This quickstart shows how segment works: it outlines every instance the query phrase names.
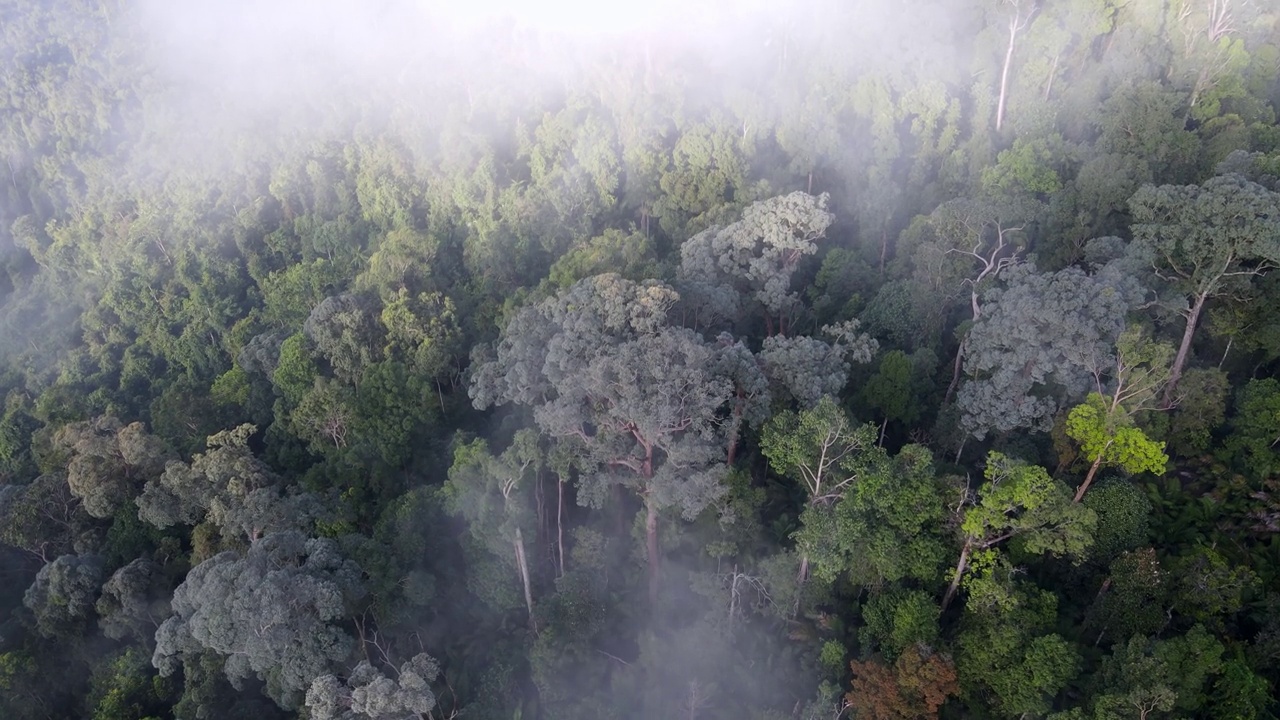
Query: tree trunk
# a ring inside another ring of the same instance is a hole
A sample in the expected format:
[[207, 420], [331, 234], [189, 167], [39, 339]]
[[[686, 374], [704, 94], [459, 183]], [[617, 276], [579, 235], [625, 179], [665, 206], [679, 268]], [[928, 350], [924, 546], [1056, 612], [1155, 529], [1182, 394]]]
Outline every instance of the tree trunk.
[[563, 480], [557, 475], [558, 487], [558, 496], [557, 513], [556, 517], [557, 527], [558, 567], [560, 577], [564, 577], [564, 554], [563, 531], [562, 517], [563, 509], [563, 494], [564, 484]]
[[1207, 293], [1201, 293], [1196, 298], [1188, 314], [1183, 337], [1171, 369], [1169, 379], [1166, 385], [1162, 401], [1165, 408], [1172, 407], [1177, 385], [1188, 357], [1190, 348], [1202, 309], [1207, 298]]
[[534, 618], [530, 580], [523, 539], [521, 530], [517, 527], [515, 539], [513, 543], [516, 554], [517, 563], [522, 581], [530, 628], [535, 632], [537, 631], [536, 622]]
[[944, 404], [950, 403], [953, 398], [961, 376], [962, 361], [966, 344], [966, 340], [962, 340], [957, 349], [953, 367], [953, 375], [944, 398]]
[[1099, 454], [1091, 466], [1084, 480], [1078, 488], [1074, 497], [1073, 502], [1080, 503], [1101, 465], [1104, 452]]
[[996, 121], [996, 130], [1001, 131], [1006, 103], [1008, 77], [1011, 67], [1017, 33], [1020, 28], [1021, 21], [1020, 12], [1009, 21], [1009, 40], [1001, 76], [999, 97], [998, 101]]
[[660, 554], [658, 530], [658, 509], [651, 493], [645, 497], [645, 502], [647, 514], [646, 523], [646, 539], [648, 570], [649, 598], [651, 606], [656, 606], [659, 592]]
[[973, 546], [972, 540], [967, 540], [964, 546], [955, 570], [952, 581], [947, 590], [942, 601], [941, 607], [941, 611], [945, 612], [957, 592]]
[[1046, 102], [1050, 100], [1052, 88], [1053, 86], [1057, 68], [1060, 57], [1060, 53], [1054, 55], [1054, 57], [1048, 78], [1046, 87], [1043, 98]]
[[807, 580], [809, 568], [809, 559], [806, 552], [801, 556], [801, 563], [797, 578], [797, 592], [795, 601], [793, 605], [792, 616], [797, 616], [799, 613], [801, 602], [803, 588]]

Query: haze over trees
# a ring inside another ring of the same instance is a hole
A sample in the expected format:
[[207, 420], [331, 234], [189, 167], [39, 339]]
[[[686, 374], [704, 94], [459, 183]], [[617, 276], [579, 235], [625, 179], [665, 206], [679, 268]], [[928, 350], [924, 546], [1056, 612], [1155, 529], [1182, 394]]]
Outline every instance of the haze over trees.
[[958, 0], [543, 4], [162, 2], [158, 0], [0, 0], [0, 718], [20, 720], [514, 718], [525, 720], [790, 720], [982, 718], [1267, 720], [1280, 709], [1280, 57], [1280, 10], [1261, 0]]

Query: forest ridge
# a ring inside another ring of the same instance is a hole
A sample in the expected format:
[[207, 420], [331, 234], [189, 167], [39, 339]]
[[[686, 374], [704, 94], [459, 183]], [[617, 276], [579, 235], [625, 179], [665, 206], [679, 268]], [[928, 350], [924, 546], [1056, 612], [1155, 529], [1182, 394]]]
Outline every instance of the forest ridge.
[[900, 0], [658, 4], [611, 13], [595, 8], [455, 12], [429, 1], [0, 0], [0, 716], [8, 720], [443, 720], [1273, 719], [1280, 710], [1280, 158], [1280, 7], [1267, 0]]

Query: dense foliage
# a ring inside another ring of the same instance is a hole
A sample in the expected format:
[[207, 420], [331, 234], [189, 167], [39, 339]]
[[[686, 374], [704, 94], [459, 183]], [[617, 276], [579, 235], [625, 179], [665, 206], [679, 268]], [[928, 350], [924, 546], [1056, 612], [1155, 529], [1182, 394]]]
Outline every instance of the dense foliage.
[[575, 719], [1276, 718], [1280, 678], [1280, 273], [1280, 8], [1262, 0], [936, 0], [774, 3], [588, 36], [536, 21], [453, 22], [413, 3], [242, 4], [132, 0], [0, 0], [0, 619], [0, 718], [44, 718], [454, 718]]

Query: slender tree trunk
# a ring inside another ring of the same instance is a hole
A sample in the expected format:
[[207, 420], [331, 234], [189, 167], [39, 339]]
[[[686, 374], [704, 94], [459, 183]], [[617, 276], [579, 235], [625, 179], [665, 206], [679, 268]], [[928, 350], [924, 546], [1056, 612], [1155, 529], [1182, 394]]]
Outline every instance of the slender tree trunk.
[[513, 541], [518, 567], [522, 581], [530, 628], [537, 632], [536, 622], [534, 616], [532, 602], [531, 586], [523, 539], [521, 530], [517, 527], [514, 543]]
[[660, 554], [658, 530], [658, 509], [651, 492], [645, 498], [647, 516], [646, 521], [646, 541], [648, 569], [649, 598], [651, 606], [656, 606], [659, 594], [660, 578]]
[[564, 577], [564, 553], [563, 530], [562, 516], [563, 510], [563, 497], [564, 481], [557, 476], [558, 486], [558, 497], [556, 521], [557, 525], [558, 567], [560, 577]]
[[1177, 385], [1180, 380], [1187, 359], [1198, 321], [1207, 297], [1207, 293], [1201, 293], [1196, 298], [1187, 316], [1186, 325], [1179, 349], [1173, 363], [1163, 397], [1163, 405], [1167, 408], [1172, 407]]
[[957, 592], [971, 552], [973, 548], [972, 540], [967, 540], [963, 548], [958, 562], [954, 572], [953, 578], [944, 596], [941, 606], [941, 610], [945, 612]]
[[806, 583], [809, 572], [809, 559], [806, 553], [802, 553], [800, 568], [797, 577], [797, 591], [795, 601], [793, 605], [792, 614], [793, 617], [798, 615], [800, 608], [803, 588]]
[[1072, 501], [1079, 504], [1099, 469], [1102, 463], [1103, 453], [1100, 453], [1091, 466], [1084, 480], [1078, 488]]
[[996, 130], [1001, 131], [1006, 104], [1007, 86], [1015, 45], [1016, 37], [1021, 25], [1020, 10], [1009, 22], [1009, 40], [1002, 70], [996, 120]]
[[944, 398], [944, 405], [952, 401], [960, 379], [963, 357], [967, 342], [967, 337], [966, 340], [962, 340], [957, 349], [955, 359], [953, 365], [953, 375]]
[[1046, 88], [1044, 94], [1044, 99], [1047, 103], [1050, 99], [1053, 85], [1060, 56], [1060, 52], [1059, 54], [1055, 54], [1048, 78]]

